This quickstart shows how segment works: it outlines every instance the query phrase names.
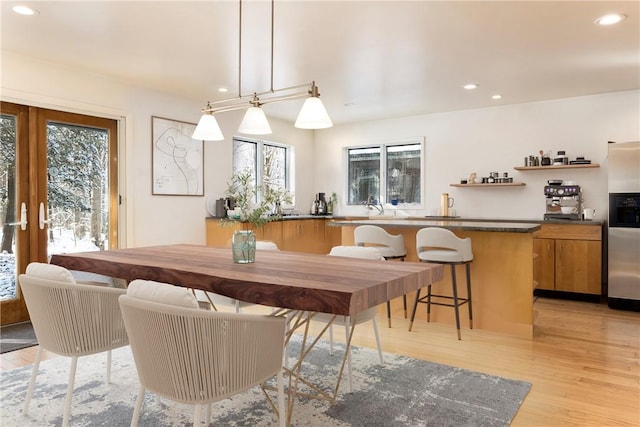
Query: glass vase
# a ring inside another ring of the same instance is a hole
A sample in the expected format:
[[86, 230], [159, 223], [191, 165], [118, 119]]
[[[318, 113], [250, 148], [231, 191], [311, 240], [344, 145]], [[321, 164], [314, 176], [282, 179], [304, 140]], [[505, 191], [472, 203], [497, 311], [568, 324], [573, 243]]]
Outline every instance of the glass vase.
[[233, 262], [238, 263], [251, 263], [255, 262], [256, 240], [256, 236], [252, 230], [238, 230], [234, 232], [232, 239], [232, 250]]

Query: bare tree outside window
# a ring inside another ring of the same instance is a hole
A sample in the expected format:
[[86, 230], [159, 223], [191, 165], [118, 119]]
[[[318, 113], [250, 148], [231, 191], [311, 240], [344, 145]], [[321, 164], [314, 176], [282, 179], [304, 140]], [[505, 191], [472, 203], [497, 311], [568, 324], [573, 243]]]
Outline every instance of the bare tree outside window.
[[348, 204], [355, 205], [370, 202], [377, 203], [410, 204], [414, 205], [422, 203], [423, 151], [423, 141], [412, 140], [405, 143], [401, 142], [371, 146], [347, 148], [348, 188]]

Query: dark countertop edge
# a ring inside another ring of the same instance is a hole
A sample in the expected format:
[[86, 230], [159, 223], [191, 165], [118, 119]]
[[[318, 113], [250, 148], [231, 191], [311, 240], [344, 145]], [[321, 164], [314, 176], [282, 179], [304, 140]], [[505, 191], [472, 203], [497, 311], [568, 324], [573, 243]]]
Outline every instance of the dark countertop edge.
[[[444, 221], [467, 222], [481, 222], [504, 223], [551, 224], [584, 225], [604, 225], [606, 222], [602, 220], [593, 220], [589, 221], [581, 220], [554, 220], [532, 219], [475, 218], [470, 218], [458, 217], [454, 218], [438, 217], [422, 217], [411, 216], [401, 219], [405, 221]], [[399, 219], [376, 219], [368, 217], [348, 216], [318, 215], [291, 215], [283, 217], [277, 221], [284, 221], [310, 219], [323, 219], [337, 221], [383, 221], [392, 224]], [[210, 221], [221, 220], [222, 218], [208, 216], [205, 219]]]
[[469, 231], [513, 232], [518, 233], [531, 233], [541, 229], [541, 225], [536, 223], [518, 222], [505, 222], [501, 221], [487, 222], [470, 221], [455, 219], [457, 220], [411, 219], [413, 218], [399, 220], [397, 219], [350, 219], [340, 220], [335, 218], [327, 224], [331, 226], [343, 226], [366, 225], [370, 224], [398, 228], [409, 228], [435, 226], [450, 229]]
[[[291, 220], [314, 219], [343, 219], [346, 217], [335, 217], [331, 215], [310, 215], [307, 214], [303, 215], [292, 215], [282, 216], [281, 218], [272, 220], [273, 221], [285, 221]], [[218, 221], [224, 218], [208, 216], [205, 219], [209, 221]]]

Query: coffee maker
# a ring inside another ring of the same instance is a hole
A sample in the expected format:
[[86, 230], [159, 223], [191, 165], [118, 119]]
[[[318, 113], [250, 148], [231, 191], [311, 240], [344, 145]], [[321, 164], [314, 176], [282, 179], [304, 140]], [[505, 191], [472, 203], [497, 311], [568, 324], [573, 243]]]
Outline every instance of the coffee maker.
[[550, 180], [544, 188], [544, 193], [546, 201], [546, 210], [544, 216], [544, 220], [552, 220], [556, 219], [563, 220], [580, 220], [581, 218], [583, 207], [582, 191], [580, 187], [573, 182], [568, 183], [558, 180]]

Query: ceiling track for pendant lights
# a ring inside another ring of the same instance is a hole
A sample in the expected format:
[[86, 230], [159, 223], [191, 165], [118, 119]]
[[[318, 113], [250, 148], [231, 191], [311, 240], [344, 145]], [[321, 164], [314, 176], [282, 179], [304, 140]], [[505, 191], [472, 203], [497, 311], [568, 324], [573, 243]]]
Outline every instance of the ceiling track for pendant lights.
[[[320, 129], [332, 127], [332, 122], [319, 96], [318, 89], [314, 81], [307, 84], [302, 84], [276, 90], [274, 88], [274, 0], [271, 0], [271, 17], [270, 90], [265, 92], [242, 95], [242, 0], [239, 0], [239, 39], [238, 96], [212, 102], [208, 101], [206, 107], [201, 110], [203, 114], [192, 136], [192, 139], [218, 141], [225, 140], [214, 115], [220, 113], [247, 108], [248, 101], [249, 106], [237, 132], [256, 135], [271, 134], [271, 129], [261, 105], [298, 99], [307, 98], [296, 119], [295, 127], [305, 129]], [[306, 88], [308, 90], [293, 92], [293, 90]]]

